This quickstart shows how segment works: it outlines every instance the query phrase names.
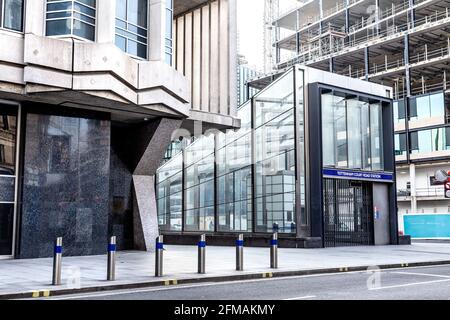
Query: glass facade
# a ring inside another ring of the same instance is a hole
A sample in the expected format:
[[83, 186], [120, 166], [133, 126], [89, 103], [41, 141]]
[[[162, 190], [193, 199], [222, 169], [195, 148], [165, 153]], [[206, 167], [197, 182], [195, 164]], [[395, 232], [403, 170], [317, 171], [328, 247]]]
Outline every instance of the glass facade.
[[405, 100], [399, 100], [393, 102], [394, 124], [395, 123], [399, 123], [403, 121], [404, 122], [406, 117], [406, 113]]
[[116, 0], [116, 28], [115, 43], [120, 49], [129, 54], [137, 57], [145, 59], [147, 58], [148, 38], [148, 0]]
[[440, 117], [444, 118], [445, 112], [445, 107], [444, 94], [445, 93], [441, 92], [434, 93], [415, 97], [410, 98], [409, 115], [410, 120], [418, 120], [430, 118], [435, 117]]
[[71, 35], [80, 37], [88, 40], [95, 41], [96, 11], [96, 0], [75, 0], [69, 1], [51, 0], [47, 0], [46, 11], [46, 36], [56, 36]]
[[331, 92], [324, 92], [321, 97], [322, 107], [322, 130], [323, 158], [323, 165], [327, 167], [333, 167], [347, 169], [355, 169], [373, 171], [380, 171], [384, 169], [383, 156], [383, 138], [382, 106], [380, 101], [375, 101], [367, 100], [337, 92], [329, 91]]
[[24, 4], [24, 0], [0, 0], [0, 27], [3, 28], [16, 31], [23, 31], [23, 22]]
[[271, 86], [255, 96], [255, 180], [256, 232], [271, 232], [277, 223], [280, 232], [291, 232], [292, 224], [296, 224], [295, 217], [295, 135], [294, 112], [294, 101], [293, 72], [289, 72]]
[[13, 233], [13, 228], [15, 201], [16, 157], [17, 125], [17, 107], [12, 107], [4, 105], [0, 105], [0, 179], [0, 255], [12, 255]]
[[433, 152], [438, 151], [450, 150], [450, 128], [435, 128], [437, 129], [432, 129], [416, 131], [410, 133], [410, 150], [411, 154], [416, 154]]
[[[298, 110], [294, 98], [294, 72], [290, 71], [238, 109], [238, 116], [241, 120], [241, 128], [236, 131], [230, 130], [225, 133], [218, 133], [202, 136], [186, 147], [158, 170], [157, 177], [158, 211], [159, 223], [162, 230], [182, 231], [257, 232], [272, 232], [274, 228], [283, 233], [295, 233], [297, 220], [296, 209], [296, 174], [295, 111], [301, 114], [301, 124], [299, 128], [303, 130], [303, 93], [298, 100]], [[300, 135], [303, 149], [304, 133]], [[303, 92], [303, 82], [298, 86]], [[304, 164], [302, 174], [304, 186]], [[302, 158], [300, 162], [304, 162], [304, 152]], [[303, 191], [301, 201], [305, 198]]]

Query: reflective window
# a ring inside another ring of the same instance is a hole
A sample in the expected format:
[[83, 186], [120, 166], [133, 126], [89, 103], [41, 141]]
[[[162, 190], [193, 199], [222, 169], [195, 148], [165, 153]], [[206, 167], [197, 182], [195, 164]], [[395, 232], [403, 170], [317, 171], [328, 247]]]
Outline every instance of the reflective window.
[[23, 20], [24, 4], [24, 0], [0, 0], [0, 27], [16, 31], [23, 31]]
[[183, 199], [182, 192], [182, 180], [183, 176], [182, 169], [182, 164], [183, 160], [180, 152], [158, 170], [156, 180], [156, 193], [158, 212], [158, 220], [161, 230], [165, 230], [182, 231], [182, 203]]
[[215, 173], [215, 155], [214, 150], [215, 140], [214, 135], [210, 134], [209, 136], [201, 136], [194, 142], [185, 149], [185, 191], [184, 189], [186, 211], [185, 222], [185, 230], [190, 231], [214, 231], [215, 225], [214, 213], [215, 197], [215, 185], [214, 181]]
[[275, 230], [286, 233], [296, 232], [295, 197], [295, 133], [294, 118], [293, 73], [289, 72], [270, 86], [255, 96], [255, 151], [256, 161], [255, 166], [256, 174], [255, 179], [256, 187], [255, 202], [256, 210], [256, 232], [271, 232]]
[[438, 129], [433, 129], [417, 131], [410, 133], [411, 154], [428, 153], [438, 151], [450, 150], [450, 142], [448, 138], [450, 133], [450, 128], [436, 128]]
[[15, 192], [15, 168], [16, 160], [15, 156], [16, 152], [17, 126], [17, 108], [4, 105], [0, 105], [0, 178], [0, 255], [12, 255], [13, 227]]
[[148, 4], [147, 0], [116, 0], [116, 15], [115, 42], [118, 47], [125, 52], [131, 55], [145, 59], [147, 58], [148, 36]]
[[96, 12], [96, 0], [75, 0], [69, 1], [47, 0], [46, 13], [46, 36], [52, 36], [71, 35], [81, 37], [81, 38], [93, 41], [95, 40]]
[[393, 101], [394, 124], [395, 123], [398, 123], [404, 121], [406, 117], [406, 113], [405, 102], [404, 100]]
[[167, 64], [172, 65], [173, 45], [173, 37], [172, 33], [173, 23], [173, 0], [166, 0], [166, 25], [165, 46], [165, 60]]
[[406, 141], [406, 134], [404, 133], [400, 133], [402, 134], [395, 134], [395, 154], [396, 156], [405, 155], [407, 154]]
[[445, 107], [444, 94], [442, 91], [437, 93], [429, 94], [417, 97], [410, 98], [410, 120], [415, 120], [426, 119], [432, 117], [444, 117], [445, 111]]
[[329, 90], [323, 92], [321, 97], [322, 109], [322, 142], [323, 166], [354, 169], [369, 170], [383, 170], [384, 166], [382, 153], [383, 147], [382, 106], [380, 102], [374, 102], [364, 101], [353, 96], [346, 97], [344, 94], [337, 92], [331, 92]]

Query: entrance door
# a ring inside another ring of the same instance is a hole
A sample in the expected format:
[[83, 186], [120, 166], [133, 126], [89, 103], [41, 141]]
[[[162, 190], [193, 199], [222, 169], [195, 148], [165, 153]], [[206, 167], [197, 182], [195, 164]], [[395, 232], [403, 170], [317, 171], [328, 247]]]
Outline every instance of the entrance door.
[[14, 219], [15, 210], [16, 158], [17, 124], [17, 107], [0, 104], [0, 256], [11, 256], [13, 253], [13, 241]]
[[374, 232], [372, 207], [372, 184], [368, 182], [346, 180], [328, 179], [324, 179], [324, 238], [326, 247], [347, 246], [374, 245]]

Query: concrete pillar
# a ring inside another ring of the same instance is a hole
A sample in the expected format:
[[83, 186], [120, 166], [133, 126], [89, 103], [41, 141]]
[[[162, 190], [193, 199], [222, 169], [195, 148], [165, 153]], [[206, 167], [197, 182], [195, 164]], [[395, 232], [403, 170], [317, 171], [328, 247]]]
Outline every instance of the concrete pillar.
[[411, 194], [411, 213], [416, 213], [417, 211], [417, 206], [416, 187], [416, 177], [415, 164], [410, 164], [410, 174]]
[[39, 36], [45, 36], [45, 14], [46, 0], [34, 0], [32, 1], [25, 1], [25, 13], [26, 19], [24, 19], [24, 29], [25, 33], [30, 33]]
[[115, 43], [115, 27], [116, 5], [116, 0], [97, 0], [97, 19], [96, 28], [97, 36], [96, 38], [99, 43]]
[[150, 42], [149, 51], [149, 60], [154, 61], [165, 61], [165, 43], [166, 25], [165, 21], [166, 17], [165, 13], [166, 9], [166, 0], [150, 0], [150, 13], [149, 38]]

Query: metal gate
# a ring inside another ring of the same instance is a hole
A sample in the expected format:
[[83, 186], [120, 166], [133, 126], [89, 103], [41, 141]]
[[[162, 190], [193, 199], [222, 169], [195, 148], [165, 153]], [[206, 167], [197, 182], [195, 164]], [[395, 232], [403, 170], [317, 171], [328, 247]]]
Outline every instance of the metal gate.
[[349, 246], [374, 245], [374, 229], [372, 205], [372, 184], [369, 182], [346, 180], [328, 179], [324, 179], [324, 239], [325, 247]]

